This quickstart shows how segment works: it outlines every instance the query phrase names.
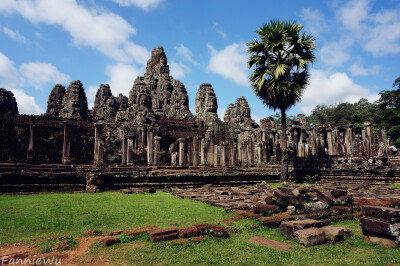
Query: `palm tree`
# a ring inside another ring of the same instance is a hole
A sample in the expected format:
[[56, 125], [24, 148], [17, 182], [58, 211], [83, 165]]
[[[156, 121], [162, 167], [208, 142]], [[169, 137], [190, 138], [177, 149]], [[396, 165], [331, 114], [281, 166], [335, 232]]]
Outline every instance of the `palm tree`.
[[398, 86], [400, 90], [400, 77], [399, 77], [394, 81], [393, 86], [393, 87]]
[[250, 82], [257, 97], [261, 99], [268, 107], [275, 110], [280, 109], [282, 117], [281, 121], [282, 129], [281, 146], [283, 154], [281, 169], [281, 176], [280, 181], [284, 182], [288, 180], [288, 161], [287, 146], [286, 123], [286, 110], [299, 101], [305, 88], [308, 83], [309, 77], [308, 65], [316, 60], [313, 52], [315, 48], [315, 37], [310, 34], [300, 33], [304, 26], [293, 21], [284, 22], [277, 20], [272, 20], [260, 28], [257, 28], [256, 33], [259, 39], [255, 39], [247, 43], [248, 51], [250, 55], [248, 66], [254, 70], [250, 77]]

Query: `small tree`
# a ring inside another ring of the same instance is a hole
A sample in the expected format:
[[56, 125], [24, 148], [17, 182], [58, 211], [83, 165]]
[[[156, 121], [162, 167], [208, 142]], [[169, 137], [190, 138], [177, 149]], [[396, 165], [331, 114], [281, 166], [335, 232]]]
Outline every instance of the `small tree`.
[[284, 22], [277, 20], [272, 20], [260, 28], [256, 29], [257, 38], [247, 43], [249, 56], [248, 67], [255, 69], [250, 78], [250, 82], [257, 97], [261, 99], [270, 108], [280, 110], [282, 117], [281, 121], [282, 129], [281, 145], [283, 154], [280, 181], [284, 182], [288, 180], [288, 165], [286, 123], [286, 110], [300, 100], [303, 91], [308, 83], [309, 77], [308, 65], [316, 60], [313, 52], [315, 39], [313, 35], [299, 32], [303, 29], [303, 26], [293, 21]]

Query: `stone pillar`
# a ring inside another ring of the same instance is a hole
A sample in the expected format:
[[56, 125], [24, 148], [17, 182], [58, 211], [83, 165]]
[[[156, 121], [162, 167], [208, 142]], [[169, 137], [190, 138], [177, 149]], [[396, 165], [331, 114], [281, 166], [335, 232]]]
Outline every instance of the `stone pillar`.
[[161, 160], [160, 161], [161, 157], [160, 150], [160, 145], [161, 137], [159, 136], [155, 136], [154, 139], [154, 161], [156, 165], [159, 165]]
[[139, 149], [139, 135], [135, 135], [133, 142], [134, 143], [133, 146], [133, 151], [134, 153], [138, 153]]
[[345, 135], [345, 141], [346, 153], [348, 156], [352, 156], [353, 154], [353, 135], [352, 126], [350, 123], [348, 126], [347, 124]]
[[179, 156], [178, 152], [172, 152], [171, 155], [171, 165], [176, 166], [178, 163], [178, 156]]
[[71, 164], [70, 152], [71, 138], [71, 130], [69, 125], [68, 122], [64, 122], [64, 134], [63, 149], [62, 164]]
[[193, 137], [193, 147], [192, 145], [193, 151], [193, 166], [197, 166], [199, 164], [198, 160], [199, 162], [199, 140], [197, 136]]
[[241, 150], [242, 158], [242, 167], [246, 167], [246, 166], [248, 162], [247, 151], [247, 147], [248, 145], [247, 140], [246, 142], [242, 142]]
[[381, 157], [386, 156], [388, 148], [387, 136], [386, 131], [384, 128], [380, 128], [378, 131], [378, 146], [379, 144], [378, 152], [378, 156]]
[[223, 142], [221, 148], [220, 165], [225, 167], [226, 165], [226, 151], [227, 143], [225, 142]]
[[364, 125], [365, 137], [368, 141], [367, 150], [368, 148], [367, 154], [371, 156], [375, 155], [374, 154], [375, 148], [375, 142], [374, 129], [371, 123], [369, 122], [364, 122]]
[[246, 152], [247, 152], [247, 159], [248, 165], [250, 168], [253, 163], [253, 154], [254, 156], [253, 149], [253, 140], [250, 136], [249, 139]]
[[186, 144], [186, 164], [188, 165], [192, 165], [192, 146], [191, 139], [189, 138]]
[[183, 138], [179, 138], [179, 166], [183, 166], [185, 163], [185, 140]]
[[122, 165], [126, 165], [127, 163], [127, 158], [128, 142], [126, 134], [124, 129], [122, 129], [121, 132], [121, 143], [122, 161]]
[[103, 148], [101, 143], [102, 129], [102, 124], [98, 123], [100, 124], [95, 124], [95, 134], [94, 153], [94, 164], [97, 165], [101, 165], [103, 162]]
[[205, 140], [206, 139], [202, 138], [200, 140], [200, 164], [202, 165], [206, 165], [206, 159], [205, 144]]
[[334, 155], [334, 146], [333, 142], [332, 129], [328, 129], [327, 134], [327, 138], [328, 150], [328, 154], [330, 155]]
[[133, 139], [130, 137], [128, 137], [127, 148], [127, 165], [132, 165], [133, 163], [132, 159], [132, 155], [134, 144], [134, 139]]
[[238, 155], [237, 148], [238, 150], [237, 145], [238, 147], [237, 143], [233, 142], [231, 152], [231, 162], [232, 166], [236, 166], [237, 164], [237, 159], [238, 161], [237, 156], [238, 156], [237, 153]]
[[262, 164], [262, 144], [260, 143], [256, 143], [256, 155], [257, 159], [256, 163], [257, 161], [257, 166], [261, 166]]
[[147, 133], [147, 161], [148, 165], [153, 165], [154, 163], [154, 133], [152, 129], [149, 129]]
[[215, 168], [216, 166], [220, 166], [220, 146], [218, 145], [214, 145], [214, 164]]
[[139, 148], [139, 153], [141, 153], [142, 154], [146, 146], [146, 132], [144, 128], [143, 127], [140, 131], [140, 135]]
[[29, 144], [27, 152], [27, 163], [33, 163], [35, 158], [35, 130], [36, 126], [32, 120], [30, 120], [30, 129], [29, 140]]

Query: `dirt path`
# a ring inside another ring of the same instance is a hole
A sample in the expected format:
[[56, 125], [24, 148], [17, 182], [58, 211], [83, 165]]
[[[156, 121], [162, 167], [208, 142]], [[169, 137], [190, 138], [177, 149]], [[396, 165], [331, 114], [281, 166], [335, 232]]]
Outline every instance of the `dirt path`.
[[27, 244], [25, 245], [18, 243], [0, 247], [0, 265], [35, 265], [44, 264], [44, 261], [48, 261], [48, 265], [82, 265], [83, 262], [86, 265], [111, 265], [110, 262], [103, 257], [95, 258], [89, 254], [91, 245], [103, 237], [85, 237], [83, 238], [77, 238], [78, 245], [76, 249], [63, 251], [58, 251], [44, 254], [37, 252], [37, 248], [32, 244]]

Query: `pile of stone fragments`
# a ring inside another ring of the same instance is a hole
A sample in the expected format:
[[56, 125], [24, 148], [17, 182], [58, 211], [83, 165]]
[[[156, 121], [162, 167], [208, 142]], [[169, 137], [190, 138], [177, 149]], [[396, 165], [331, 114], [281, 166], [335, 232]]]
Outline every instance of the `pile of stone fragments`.
[[400, 246], [400, 209], [396, 208], [385, 207], [379, 206], [362, 206], [362, 214], [363, 216], [360, 220], [361, 229], [362, 229], [365, 241], [377, 243], [383, 246], [390, 247], [395, 247]]
[[[399, 209], [381, 207], [385, 206], [390, 207], [400, 206], [400, 191], [395, 188], [381, 186], [373, 187], [367, 184], [345, 186], [336, 184], [324, 184], [300, 186], [295, 184], [286, 184], [281, 188], [273, 189], [267, 184], [262, 184], [255, 188], [247, 188], [245, 185], [235, 189], [228, 187], [214, 187], [210, 185], [206, 185], [201, 188], [177, 189], [168, 190], [174, 195], [184, 198], [195, 200], [230, 210], [239, 215], [236, 220], [243, 218], [255, 219], [263, 225], [272, 228], [280, 228], [281, 234], [289, 238], [294, 238], [305, 246], [312, 246], [328, 242], [334, 242], [343, 240], [352, 234], [351, 230], [346, 228], [329, 226], [332, 222], [361, 216], [361, 207], [364, 216], [361, 220], [361, 226], [365, 235], [372, 239], [371, 233], [386, 234], [397, 245], [399, 244], [400, 226], [400, 213]], [[378, 219], [380, 215], [384, 217]], [[367, 207], [373, 205], [376, 207]]]

